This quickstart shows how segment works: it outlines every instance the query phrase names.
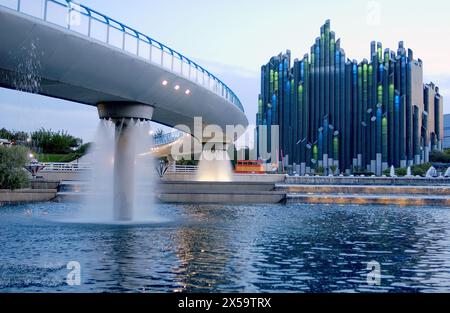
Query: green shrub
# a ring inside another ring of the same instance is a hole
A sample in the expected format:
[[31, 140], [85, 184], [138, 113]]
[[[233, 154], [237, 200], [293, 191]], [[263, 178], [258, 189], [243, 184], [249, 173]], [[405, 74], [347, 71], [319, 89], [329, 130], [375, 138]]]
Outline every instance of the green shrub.
[[416, 175], [425, 176], [426, 176], [426, 172], [429, 170], [432, 165], [431, 163], [425, 163], [421, 165], [416, 165], [412, 167], [412, 174], [416, 176]]
[[181, 160], [176, 161], [176, 165], [180, 165], [185, 166], [185, 165], [190, 166], [194, 166], [198, 165], [199, 161], [197, 159], [196, 161], [193, 155], [190, 160], [185, 160], [183, 156], [181, 159]]
[[335, 174], [337, 170], [337, 166], [335, 165], [331, 165], [330, 168], [331, 173], [329, 174], [335, 175]]
[[430, 153], [430, 160], [431, 162], [442, 163], [450, 163], [450, 149], [449, 151], [448, 149], [444, 151], [434, 150]]
[[8, 189], [12, 190], [16, 189], [25, 188], [29, 186], [28, 177], [24, 167], [28, 161], [28, 150], [24, 147], [21, 146], [5, 147], [0, 146], [0, 189]]
[[324, 167], [320, 166], [319, 166], [316, 171], [316, 174], [320, 176], [323, 176], [325, 172], [325, 171]]
[[[428, 170], [432, 165], [431, 163], [426, 163], [419, 165], [415, 165], [411, 167], [411, 174], [414, 176], [426, 176], [426, 173]], [[397, 168], [396, 167], [395, 172], [397, 176], [406, 176], [407, 172], [407, 168]], [[390, 167], [383, 172], [383, 174], [389, 176], [390, 174]]]

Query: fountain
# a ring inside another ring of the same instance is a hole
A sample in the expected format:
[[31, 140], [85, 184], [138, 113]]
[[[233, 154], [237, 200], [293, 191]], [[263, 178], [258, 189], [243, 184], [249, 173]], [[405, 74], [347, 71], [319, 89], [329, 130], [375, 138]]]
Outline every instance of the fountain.
[[114, 220], [123, 221], [128, 221], [133, 219], [133, 213], [135, 193], [135, 174], [134, 169], [136, 154], [135, 140], [134, 133], [136, 129], [135, 121], [132, 119], [124, 119], [114, 121], [115, 127], [114, 175], [113, 200], [113, 214]]
[[107, 222], [111, 220], [117, 222], [127, 222], [136, 221], [149, 216], [152, 200], [152, 188], [151, 183], [153, 179], [152, 175], [154, 168], [151, 158], [146, 153], [151, 146], [150, 121], [153, 111], [151, 106], [134, 103], [107, 103], [98, 105], [100, 121], [93, 152], [93, 167], [90, 190], [90, 194], [86, 208], [81, 214], [90, 221]]
[[406, 177], [413, 177], [411, 168], [410, 165], [407, 169]]
[[397, 177], [395, 172], [395, 168], [392, 164], [390, 171], [390, 177], [395, 178], [393, 177]]
[[232, 176], [233, 176], [231, 163], [229, 159], [228, 154], [226, 150], [219, 150], [211, 151], [213, 150], [204, 149], [202, 153], [199, 164], [197, 175], [197, 181], [206, 182], [228, 182], [232, 181]]
[[431, 166], [426, 173], [426, 177], [429, 178], [433, 178], [437, 176], [437, 170], [432, 166]]
[[16, 90], [32, 93], [38, 93], [41, 88], [41, 80], [40, 75], [41, 67], [40, 57], [42, 53], [38, 47], [39, 45], [39, 38], [35, 38], [23, 45], [20, 50], [14, 57], [17, 58], [17, 65], [14, 72], [10, 73], [8, 79], [10, 80], [11, 84]]
[[444, 177], [448, 178], [449, 176], [450, 178], [450, 167], [449, 167], [444, 174]]

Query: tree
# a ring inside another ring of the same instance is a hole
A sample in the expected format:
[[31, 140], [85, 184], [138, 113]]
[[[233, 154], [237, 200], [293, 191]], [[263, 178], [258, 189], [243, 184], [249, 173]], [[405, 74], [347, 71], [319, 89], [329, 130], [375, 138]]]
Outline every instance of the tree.
[[50, 130], [46, 130], [42, 127], [40, 130], [36, 131], [31, 134], [32, 141], [33, 141], [35, 146], [41, 148], [43, 153], [52, 154], [66, 154], [72, 152], [74, 148], [79, 147], [82, 143], [82, 139], [74, 137], [63, 131], [54, 132]]
[[0, 138], [3, 139], [12, 140], [13, 135], [12, 132], [11, 132], [4, 128], [3, 128], [1, 129], [0, 130]]
[[27, 173], [25, 171], [24, 167], [28, 161], [28, 149], [22, 146], [4, 147], [0, 146], [0, 189], [8, 189], [13, 190], [27, 187], [29, 184]]
[[10, 131], [4, 128], [3, 128], [1, 129], [0, 130], [0, 138], [5, 139], [12, 141], [26, 142], [28, 138], [28, 133], [21, 131]]

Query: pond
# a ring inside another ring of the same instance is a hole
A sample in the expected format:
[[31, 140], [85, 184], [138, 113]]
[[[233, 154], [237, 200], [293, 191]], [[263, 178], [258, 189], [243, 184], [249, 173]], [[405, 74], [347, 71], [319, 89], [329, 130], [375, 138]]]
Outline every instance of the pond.
[[[63, 218], [80, 209], [81, 204], [49, 202], [0, 207], [0, 292], [444, 292], [450, 292], [450, 210], [436, 207], [337, 206], [329, 205], [261, 205], [244, 206], [224, 205], [158, 205], [158, 212], [165, 219], [153, 223], [130, 225], [111, 225], [72, 223]], [[380, 276], [373, 280], [374, 274], [379, 269]]]

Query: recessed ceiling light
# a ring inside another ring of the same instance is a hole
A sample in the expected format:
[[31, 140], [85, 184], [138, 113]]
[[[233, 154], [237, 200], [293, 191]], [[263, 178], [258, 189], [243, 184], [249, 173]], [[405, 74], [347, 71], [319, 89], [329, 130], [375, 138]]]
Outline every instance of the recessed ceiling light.
[[174, 89], [177, 90], [181, 89], [180, 88], [180, 86], [179, 85], [175, 85]]
[[187, 95], [189, 95], [191, 91], [188, 89], [185, 91], [186, 96]]
[[163, 80], [162, 83], [163, 86], [167, 86], [168, 85], [168, 81], [167, 80]]

